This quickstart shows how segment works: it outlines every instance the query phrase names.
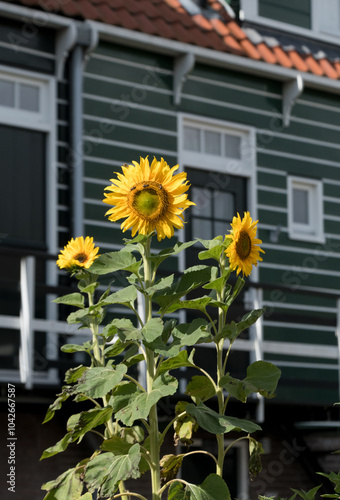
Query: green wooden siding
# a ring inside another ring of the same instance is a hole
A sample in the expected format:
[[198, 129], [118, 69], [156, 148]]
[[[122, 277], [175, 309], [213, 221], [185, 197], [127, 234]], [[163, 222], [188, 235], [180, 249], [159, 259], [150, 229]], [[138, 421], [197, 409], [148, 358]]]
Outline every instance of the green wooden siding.
[[[87, 233], [103, 246], [108, 249], [122, 245], [122, 239], [131, 237], [130, 230], [123, 234], [120, 229], [121, 220], [113, 224], [105, 216], [105, 212], [111, 207], [102, 203], [104, 188], [110, 184], [110, 179], [115, 177], [114, 172], [119, 172], [121, 165], [148, 155], [150, 159], [164, 157], [171, 166], [177, 163], [177, 120], [172, 98], [172, 59], [163, 56], [102, 42], [87, 65], [84, 82], [84, 149], [85, 159], [84, 163], [85, 179], [84, 187], [85, 193], [85, 225]], [[162, 246], [169, 246], [169, 242], [162, 242]]]
[[309, 29], [311, 25], [311, 9], [310, 0], [301, 0], [297, 2], [293, 0], [287, 0], [283, 2], [282, 0], [259, 0], [259, 15], [265, 17], [279, 21], [295, 25]]
[[[259, 266], [259, 280], [266, 284], [287, 286], [288, 290], [279, 296], [270, 290], [264, 292], [264, 303], [274, 312], [264, 317], [264, 338], [270, 340], [332, 346], [336, 349], [336, 339], [334, 335], [336, 297], [302, 294], [302, 288], [333, 290], [336, 295], [339, 289], [340, 267], [339, 211], [340, 163], [339, 133], [340, 129], [340, 103], [337, 96], [324, 95], [317, 91], [305, 90], [293, 108], [289, 127], [282, 126], [282, 82], [197, 63], [183, 86], [180, 105], [173, 104], [173, 58], [102, 42], [86, 67], [84, 88], [85, 170], [85, 223], [87, 232], [108, 250], [121, 242], [120, 222], [110, 223], [104, 215], [108, 207], [101, 202], [105, 186], [123, 163], [138, 160], [139, 156], [162, 156], [172, 165], [177, 163], [178, 139], [178, 112], [189, 113], [193, 116], [253, 127], [256, 135], [257, 190], [259, 233], [265, 251], [264, 260]], [[287, 175], [293, 175], [322, 180], [324, 193], [324, 225], [326, 240], [324, 244], [291, 240], [288, 233]], [[278, 401], [323, 402], [337, 390], [337, 370], [325, 369], [320, 365], [333, 365], [334, 360], [296, 356], [278, 356], [277, 360], [283, 363], [282, 389], [278, 392]], [[294, 362], [315, 363], [314, 377], [329, 382], [329, 393], [320, 396], [319, 387], [306, 389], [310, 369], [293, 367]], [[277, 244], [270, 241], [270, 233], [278, 226], [282, 226]], [[281, 320], [285, 317], [291, 322], [298, 317], [295, 328], [285, 328]], [[321, 325], [317, 330], [307, 328], [303, 325]], [[177, 260], [173, 259], [170, 268], [175, 270]], [[131, 233], [127, 231], [123, 236], [128, 238]], [[169, 246], [169, 242], [162, 241], [162, 245]], [[299, 381], [294, 387], [292, 380]]]

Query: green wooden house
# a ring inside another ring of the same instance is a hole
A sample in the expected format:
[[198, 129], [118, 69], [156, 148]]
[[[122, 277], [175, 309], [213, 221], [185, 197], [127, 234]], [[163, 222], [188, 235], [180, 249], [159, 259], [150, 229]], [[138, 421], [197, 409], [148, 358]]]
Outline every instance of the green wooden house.
[[[261, 423], [265, 450], [264, 472], [251, 484], [247, 474], [248, 451], [240, 445], [230, 460], [229, 468], [234, 498], [257, 498], [258, 494], [290, 495], [289, 487], [308, 489], [321, 482], [314, 472], [336, 470], [340, 462], [330, 452], [340, 448], [338, 408], [333, 405], [339, 401], [340, 271], [340, 2], [333, 0], [239, 0], [0, 0], [0, 207], [0, 379], [5, 389], [7, 383], [16, 384], [18, 396], [18, 433], [31, 421], [31, 440], [22, 432], [21, 447], [36, 440], [29, 466], [19, 465], [31, 478], [31, 498], [39, 498], [40, 483], [65, 470], [63, 459], [55, 458], [52, 472], [44, 462], [36, 473], [34, 465], [44, 447], [35, 437], [41, 433], [49, 440], [49, 430], [39, 430], [45, 410], [60, 386], [65, 369], [83, 359], [60, 354], [61, 344], [83, 338], [79, 332], [65, 323], [65, 311], [51, 302], [55, 295], [70, 289], [71, 283], [55, 266], [56, 255], [71, 237], [91, 235], [102, 252], [121, 248], [121, 225], [106, 220], [103, 190], [120, 166], [144, 156], [162, 158], [186, 171], [191, 183], [190, 197], [196, 204], [188, 216], [185, 230], [177, 232], [175, 239], [209, 238], [227, 232], [233, 216], [248, 210], [257, 223], [265, 257], [249, 279], [237, 313], [266, 305], [266, 315], [236, 343], [232, 369], [241, 376], [250, 360], [262, 359], [274, 362], [283, 372], [274, 400], [253, 399], [247, 416]], [[196, 259], [195, 250], [171, 262], [172, 269], [179, 272]], [[212, 354], [201, 346], [197, 353], [209, 366]], [[243, 406], [234, 402], [234, 412], [244, 414]], [[51, 432], [59, 440], [57, 423]], [[8, 417], [3, 399], [2, 418]]]

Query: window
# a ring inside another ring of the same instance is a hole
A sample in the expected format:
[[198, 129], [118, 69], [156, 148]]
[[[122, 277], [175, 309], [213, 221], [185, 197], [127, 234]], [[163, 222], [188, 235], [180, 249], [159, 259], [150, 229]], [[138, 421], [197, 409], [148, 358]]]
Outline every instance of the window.
[[291, 31], [297, 33], [307, 35], [310, 30], [322, 37], [329, 35], [340, 36], [340, 4], [339, 0], [302, 0], [298, 2], [291, 0], [284, 2], [280, 0], [240, 0], [240, 17], [248, 21], [252, 21], [266, 26], [284, 29], [291, 27]]
[[180, 136], [181, 164], [222, 172], [228, 174], [242, 175], [249, 177], [251, 174], [255, 156], [255, 146], [253, 143], [253, 136], [248, 129], [234, 127], [212, 121], [202, 122], [196, 119], [187, 118], [183, 120]]
[[191, 183], [190, 198], [196, 205], [191, 208], [190, 215], [186, 229], [188, 233], [188, 239], [200, 238], [205, 239], [211, 239], [218, 235], [225, 235], [227, 231], [228, 225], [232, 220], [233, 216], [238, 212], [243, 213], [246, 209], [246, 183], [245, 178], [226, 175], [215, 172], [205, 172], [201, 170], [190, 168], [186, 169]]
[[323, 223], [322, 188], [322, 182], [298, 177], [288, 177], [288, 223], [289, 235], [292, 239], [305, 241], [318, 242], [324, 242]]
[[7, 215], [1, 218], [0, 227], [0, 233], [6, 237], [2, 239], [6, 245], [13, 245], [41, 249], [47, 248], [49, 242], [47, 236], [48, 226], [51, 226], [49, 203], [53, 202], [50, 187], [55, 181], [52, 177], [52, 168], [48, 169], [46, 165], [53, 165], [54, 153], [49, 145], [53, 145], [54, 115], [53, 80], [48, 77], [39, 77], [29, 72], [22, 72], [0, 67], [0, 138], [1, 142], [0, 173], [0, 212]]

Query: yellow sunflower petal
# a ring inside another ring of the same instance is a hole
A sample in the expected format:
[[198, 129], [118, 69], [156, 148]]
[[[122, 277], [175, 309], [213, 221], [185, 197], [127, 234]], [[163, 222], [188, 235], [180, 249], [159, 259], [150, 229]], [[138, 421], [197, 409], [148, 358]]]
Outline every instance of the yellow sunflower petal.
[[60, 269], [64, 269], [71, 270], [69, 271], [80, 269], [82, 268], [87, 269], [91, 266], [95, 259], [99, 257], [98, 252], [100, 247], [95, 247], [93, 240], [94, 239], [87, 236], [86, 238], [80, 237], [74, 239], [72, 238], [69, 242], [59, 254], [58, 259], [56, 263]]
[[260, 252], [265, 253], [258, 245], [263, 243], [262, 241], [256, 238], [257, 229], [256, 225], [258, 221], [253, 222], [249, 212], [245, 212], [242, 221], [239, 213], [233, 217], [231, 234], [225, 237], [232, 240], [225, 252], [229, 259], [230, 267], [232, 270], [236, 270], [237, 275], [242, 271], [243, 275], [248, 276], [251, 274], [252, 266], [257, 266], [257, 262], [263, 260], [260, 255]]
[[103, 202], [114, 206], [106, 212], [110, 220], [114, 221], [125, 218], [121, 225], [123, 232], [130, 228], [133, 236], [138, 232], [145, 235], [150, 234], [156, 230], [159, 241], [166, 237], [171, 238], [174, 233], [174, 228], [183, 228], [183, 211], [195, 203], [188, 200], [186, 192], [190, 186], [185, 173], [173, 174], [179, 168], [177, 164], [171, 168], [162, 157], [159, 162], [155, 157], [150, 165], [148, 158], [140, 158], [140, 162], [133, 161], [131, 165], [122, 167], [122, 173], [116, 173], [117, 179], [111, 180], [112, 184], [106, 188], [105, 198]]

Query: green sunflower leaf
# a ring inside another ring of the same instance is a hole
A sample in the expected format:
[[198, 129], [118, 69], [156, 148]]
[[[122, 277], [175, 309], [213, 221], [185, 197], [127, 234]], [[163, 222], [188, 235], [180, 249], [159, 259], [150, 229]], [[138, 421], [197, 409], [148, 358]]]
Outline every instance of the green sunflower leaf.
[[110, 325], [115, 327], [118, 335], [121, 341], [124, 342], [133, 341], [137, 341], [142, 339], [142, 334], [140, 329], [136, 328], [130, 320], [125, 318], [117, 318], [112, 321]]
[[75, 293], [68, 294], [66, 295], [55, 299], [52, 301], [58, 304], [62, 304], [79, 307], [80, 309], [84, 308], [84, 296], [77, 292]]
[[215, 474], [210, 474], [201, 485], [195, 485], [188, 482], [184, 487], [183, 483], [177, 482], [172, 483], [169, 489], [168, 496], [168, 500], [231, 500], [230, 492], [224, 480], [219, 476]]
[[99, 497], [109, 497], [113, 496], [118, 487], [118, 483], [131, 478], [135, 479], [140, 477], [139, 464], [141, 459], [140, 446], [137, 442], [130, 448], [126, 454], [122, 455], [115, 455], [110, 452], [105, 452], [98, 455], [88, 462], [85, 472], [85, 480], [91, 493], [98, 489]]
[[216, 278], [218, 271], [216, 267], [199, 265], [188, 268], [188, 269], [184, 272], [179, 281], [175, 283], [169, 288], [156, 292], [153, 297], [153, 300], [160, 305], [160, 313], [164, 314], [168, 310], [170, 306], [176, 302], [182, 297], [191, 291]]
[[74, 394], [83, 393], [87, 396], [94, 398], [104, 397], [110, 391], [121, 381], [127, 370], [126, 366], [122, 364], [113, 369], [112, 367], [93, 367], [85, 372], [84, 373], [79, 381], [77, 386], [73, 389]]
[[44, 450], [43, 454], [40, 458], [40, 460], [51, 457], [66, 450], [68, 446], [72, 441], [72, 433], [68, 432], [65, 436], [54, 445]]
[[167, 309], [167, 313], [175, 312], [176, 310], [181, 309], [192, 309], [200, 311], [204, 313], [207, 306], [212, 300], [212, 298], [208, 296], [205, 296], [190, 300], [179, 300], [174, 303]]
[[175, 357], [169, 358], [161, 363], [159, 370], [159, 372], [158, 370], [159, 375], [168, 371], [180, 368], [181, 367], [195, 367], [195, 365], [192, 361], [192, 355], [191, 353], [188, 357], [188, 352], [185, 350], [181, 350]]
[[144, 326], [141, 331], [144, 340], [149, 343], [153, 342], [156, 338], [161, 338], [163, 330], [163, 321], [159, 318], [151, 318]]
[[129, 401], [128, 405], [122, 408], [115, 415], [116, 418], [120, 420], [124, 425], [131, 426], [136, 419], [147, 419], [151, 408], [154, 405], [163, 397], [171, 395], [176, 392], [178, 385], [177, 379], [167, 374], [162, 374], [161, 376], [157, 377], [153, 384], [152, 389], [150, 393], [143, 392], [137, 395]]
[[250, 421], [227, 416], [221, 415], [208, 407], [201, 402], [197, 405], [189, 403], [186, 407], [186, 412], [194, 417], [201, 428], [213, 434], [223, 434], [235, 430], [237, 431], [242, 430], [248, 433], [251, 433], [261, 429], [261, 427]]
[[156, 268], [166, 259], [179, 253], [185, 250], [190, 247], [196, 243], [196, 241], [188, 241], [188, 242], [181, 243], [183, 242], [178, 242], [172, 247], [162, 250], [157, 254], [153, 254], [150, 258]]
[[[273, 364], [265, 361], [260, 360], [255, 362], [248, 366], [247, 371], [247, 377], [244, 379], [246, 396], [253, 392], [259, 392], [263, 396], [267, 398], [273, 398], [275, 395], [274, 391], [275, 391], [280, 377], [282, 372]], [[255, 388], [255, 391], [252, 389]]]
[[128, 306], [136, 300], [137, 296], [137, 291], [135, 285], [131, 285], [123, 288], [116, 292], [109, 295], [103, 300], [96, 305], [104, 306], [114, 304], [120, 304]]
[[236, 338], [245, 330], [251, 326], [264, 314], [265, 308], [261, 308], [263, 309], [254, 310], [244, 315], [239, 323], [235, 323], [233, 320], [230, 324], [225, 325], [221, 332], [215, 336], [214, 341], [217, 342], [222, 338], [228, 338], [232, 344]]
[[200, 376], [194, 375], [188, 384], [186, 390], [186, 394], [190, 396], [195, 403], [203, 402], [211, 398], [216, 395], [216, 391], [214, 386], [209, 378], [204, 375]]
[[76, 466], [76, 468], [69, 469], [59, 476], [56, 480], [47, 482], [48, 483], [43, 484], [41, 488], [48, 491], [47, 495], [44, 498], [44, 500], [63, 500], [67, 499], [80, 500], [83, 488], [83, 483], [81, 480], [81, 475], [79, 471]]
[[61, 409], [63, 403], [71, 396], [70, 387], [64, 386], [61, 393], [57, 395], [57, 397], [55, 401], [50, 405], [48, 409], [44, 420], [43, 423], [45, 423], [52, 419], [54, 417], [55, 411]]
[[210, 333], [206, 331], [208, 324], [205, 320], [198, 318], [191, 323], [178, 325], [172, 329], [172, 342], [167, 344], [160, 338], [156, 338], [152, 343], [146, 343], [147, 347], [157, 353], [167, 357], [172, 357], [177, 356], [183, 347], [189, 347], [198, 343], [207, 342], [212, 338]]
[[107, 253], [101, 255], [96, 259], [88, 270], [91, 274], [103, 275], [119, 271], [131, 271], [131, 266], [136, 266], [136, 268], [132, 267], [134, 270], [139, 267], [135, 257], [132, 254], [125, 250], [126, 251], [119, 251]]

